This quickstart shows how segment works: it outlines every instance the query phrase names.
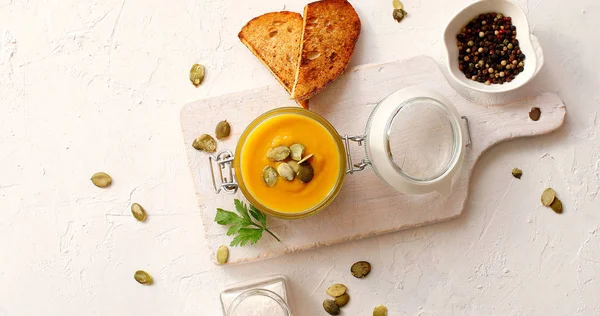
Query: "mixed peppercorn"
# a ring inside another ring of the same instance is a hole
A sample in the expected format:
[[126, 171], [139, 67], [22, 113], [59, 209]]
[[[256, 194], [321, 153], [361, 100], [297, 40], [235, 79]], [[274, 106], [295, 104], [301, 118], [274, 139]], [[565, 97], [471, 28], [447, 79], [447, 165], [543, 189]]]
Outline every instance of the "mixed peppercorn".
[[459, 69], [465, 74], [466, 78], [488, 85], [493, 84], [501, 84], [512, 81], [518, 74], [524, 70], [525, 57], [519, 46], [516, 27], [512, 23], [511, 17], [506, 17], [500, 13], [491, 12], [479, 15], [465, 26], [457, 36], [457, 44], [459, 52]]

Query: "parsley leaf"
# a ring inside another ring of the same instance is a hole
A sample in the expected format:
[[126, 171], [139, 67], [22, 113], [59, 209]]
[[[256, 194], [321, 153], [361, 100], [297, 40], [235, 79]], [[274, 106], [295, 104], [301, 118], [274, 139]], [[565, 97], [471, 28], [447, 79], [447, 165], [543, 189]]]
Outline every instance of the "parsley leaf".
[[264, 229], [262, 228], [243, 228], [239, 230], [238, 235], [233, 239], [230, 245], [231, 247], [238, 246], [245, 246], [249, 241], [251, 245], [255, 244], [262, 236]]
[[218, 207], [216, 216], [214, 221], [221, 225], [228, 225], [233, 224], [239, 222], [240, 217], [236, 214], [233, 212], [227, 211], [219, 208]]
[[248, 210], [245, 204], [244, 203], [237, 199], [234, 200], [235, 207], [237, 212], [242, 215], [243, 218], [247, 224], [246, 226], [251, 225], [252, 221], [249, 214], [248, 215]]
[[[255, 207], [251, 205], [248, 206], [238, 199], [234, 199], [234, 203], [236, 210], [239, 215], [234, 212], [229, 211], [218, 208], [214, 221], [220, 225], [230, 225], [227, 231], [227, 236], [235, 236], [230, 245], [231, 246], [243, 246], [249, 243], [252, 245], [258, 242], [262, 237], [264, 230], [271, 235], [278, 241], [280, 241], [278, 237], [271, 232], [267, 227], [267, 217]], [[258, 223], [254, 222], [252, 218], [256, 219]]]
[[250, 214], [257, 220], [265, 227], [266, 227], [266, 215], [262, 213], [252, 205], [250, 205]]

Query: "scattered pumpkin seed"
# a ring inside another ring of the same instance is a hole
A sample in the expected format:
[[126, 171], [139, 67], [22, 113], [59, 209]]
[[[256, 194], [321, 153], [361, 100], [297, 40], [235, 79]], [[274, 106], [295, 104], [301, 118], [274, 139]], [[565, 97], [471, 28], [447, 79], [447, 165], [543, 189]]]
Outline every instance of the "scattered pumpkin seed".
[[286, 159], [290, 154], [290, 152], [291, 152], [289, 148], [285, 146], [277, 146], [279, 147], [271, 148], [267, 153], [267, 158], [272, 161], [282, 161]]
[[549, 207], [553, 203], [556, 198], [556, 194], [555, 190], [551, 188], [548, 188], [544, 190], [541, 198], [541, 201], [543, 205]]
[[327, 299], [323, 301], [323, 307], [328, 314], [331, 315], [339, 315], [340, 313], [340, 308], [333, 300]]
[[311, 154], [306, 156], [297, 162], [299, 163], [300, 164], [301, 164], [308, 160], [314, 156], [315, 155]]
[[299, 164], [299, 168], [297, 174], [296, 172], [297, 177], [300, 181], [304, 183], [308, 183], [313, 179], [314, 175], [314, 170], [310, 163], [306, 162]]
[[399, 23], [402, 21], [407, 14], [407, 12], [402, 9], [394, 9], [393, 12], [393, 18]]
[[269, 187], [273, 187], [277, 183], [278, 179], [277, 171], [272, 167], [270, 166], [266, 166], [263, 170], [263, 180], [265, 184]]
[[190, 72], [190, 80], [195, 87], [198, 87], [203, 82], [205, 75], [205, 68], [203, 65], [199, 64], [194, 64], [191, 69]]
[[563, 205], [560, 199], [556, 198], [555, 199], [550, 206], [555, 213], [560, 214], [563, 212]]
[[134, 278], [138, 283], [146, 285], [151, 285], [153, 282], [153, 278], [146, 272], [142, 270], [135, 271]]
[[192, 146], [197, 150], [209, 152], [215, 152], [217, 147], [217, 144], [213, 137], [207, 134], [203, 134], [193, 141]]
[[350, 297], [348, 293], [344, 293], [344, 294], [340, 296], [335, 298], [334, 301], [339, 307], [344, 307], [349, 301]]
[[223, 245], [219, 247], [217, 251], [217, 262], [220, 264], [224, 264], [228, 261], [229, 253], [229, 248]]
[[298, 172], [300, 168], [300, 165], [295, 161], [292, 160], [287, 162], [295, 173], [299, 173]]
[[520, 179], [521, 179], [522, 175], [522, 170], [518, 168], [514, 168], [512, 171], [512, 174], [515, 178]]
[[101, 188], [105, 188], [111, 185], [112, 181], [112, 179], [107, 173], [101, 172], [96, 172], [91, 178], [91, 180], [94, 185]]
[[346, 293], [347, 288], [345, 285], [341, 284], [334, 284], [330, 286], [326, 291], [327, 294], [335, 298], [336, 297], [338, 297]]
[[538, 121], [539, 120], [541, 115], [541, 111], [539, 107], [535, 107], [530, 110], [529, 115], [530, 119], [534, 121]]
[[393, 0], [393, 5], [394, 9], [398, 10], [403, 9], [403, 5], [400, 0]]
[[133, 203], [131, 207], [131, 211], [133, 215], [137, 220], [142, 222], [146, 220], [147, 216], [147, 214], [145, 210], [141, 205], [137, 203]]
[[295, 176], [295, 173], [292, 168], [288, 163], [284, 162], [282, 162], [277, 166], [277, 170], [278, 174], [286, 180], [289, 181], [293, 181]]
[[301, 160], [305, 150], [305, 146], [301, 144], [297, 143], [293, 144], [289, 147], [291, 154], [290, 158], [296, 161], [300, 161]]
[[230, 129], [230, 124], [225, 120], [218, 123], [215, 130], [215, 134], [217, 139], [222, 139], [227, 137], [230, 135], [231, 127]]
[[381, 305], [375, 307], [373, 311], [373, 316], [387, 316], [387, 308], [385, 306]]
[[371, 266], [369, 262], [364, 261], [360, 261], [355, 263], [351, 266], [351, 272], [354, 277], [359, 278], [363, 278], [367, 276], [371, 271]]

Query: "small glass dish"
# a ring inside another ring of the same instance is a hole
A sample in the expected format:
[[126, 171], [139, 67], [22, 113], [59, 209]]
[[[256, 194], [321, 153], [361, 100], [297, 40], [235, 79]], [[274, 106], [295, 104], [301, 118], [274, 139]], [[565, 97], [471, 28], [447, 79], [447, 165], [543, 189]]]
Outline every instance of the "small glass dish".
[[293, 316], [288, 299], [288, 292], [285, 277], [279, 275], [238, 283], [230, 286], [220, 294], [223, 316], [261, 316], [265, 315], [272, 316]]

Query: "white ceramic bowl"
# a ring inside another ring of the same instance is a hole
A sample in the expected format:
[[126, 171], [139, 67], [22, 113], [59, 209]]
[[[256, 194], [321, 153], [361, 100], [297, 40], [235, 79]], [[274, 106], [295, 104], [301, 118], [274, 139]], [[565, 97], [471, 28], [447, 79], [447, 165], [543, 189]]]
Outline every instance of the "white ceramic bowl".
[[[444, 33], [444, 40], [447, 52], [447, 59], [448, 69], [451, 77], [462, 85], [470, 89], [487, 93], [500, 93], [514, 90], [524, 85], [532, 79], [541, 67], [538, 63], [540, 60], [541, 49], [539, 47], [535, 48], [532, 42], [529, 26], [526, 16], [522, 9], [512, 1], [506, 0], [482, 0], [468, 6], [454, 16], [447, 26]], [[497, 84], [487, 85], [469, 79], [459, 70], [458, 58], [459, 54], [456, 37], [464, 26], [478, 15], [493, 12], [501, 13], [505, 16], [511, 17], [513, 25], [516, 25], [517, 37], [522, 53], [526, 55], [524, 71], [517, 75], [511, 82], [507, 82], [501, 85]]]

